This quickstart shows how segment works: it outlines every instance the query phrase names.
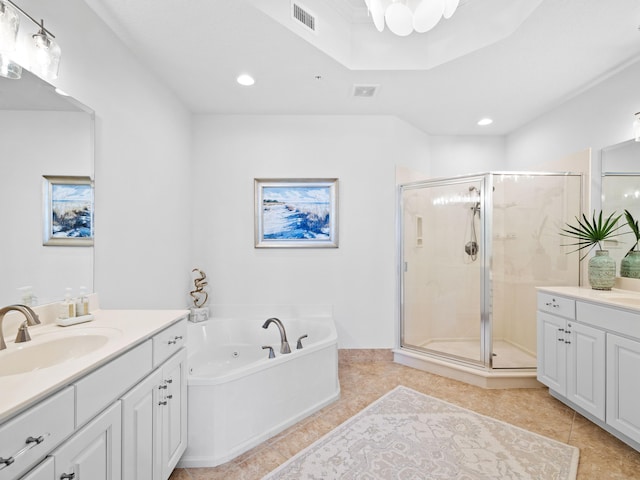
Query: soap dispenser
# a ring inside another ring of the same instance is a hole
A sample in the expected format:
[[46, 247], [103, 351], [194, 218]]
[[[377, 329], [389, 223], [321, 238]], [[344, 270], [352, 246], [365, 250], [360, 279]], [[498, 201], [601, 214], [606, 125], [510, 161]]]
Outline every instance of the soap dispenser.
[[86, 287], [81, 286], [79, 290], [79, 295], [76, 300], [76, 316], [83, 316], [89, 314], [89, 304]]
[[61, 314], [62, 314], [60, 318], [70, 318], [75, 317], [76, 313], [76, 306], [73, 300], [71, 292], [71, 288], [66, 288], [65, 295], [61, 310]]

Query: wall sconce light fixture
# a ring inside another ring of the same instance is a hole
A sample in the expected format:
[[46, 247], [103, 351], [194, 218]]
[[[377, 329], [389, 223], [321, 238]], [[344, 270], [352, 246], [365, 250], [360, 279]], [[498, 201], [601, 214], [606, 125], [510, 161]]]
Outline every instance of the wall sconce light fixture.
[[38, 32], [32, 35], [32, 41], [28, 43], [26, 55], [30, 70], [37, 75], [49, 80], [57, 78], [61, 53], [59, 45], [52, 39], [56, 37], [44, 27], [44, 21], [37, 21], [11, 0], [0, 0], [0, 76], [13, 79], [20, 79], [22, 68], [14, 60], [16, 49], [20, 19], [18, 12], [22, 14], [39, 27]]

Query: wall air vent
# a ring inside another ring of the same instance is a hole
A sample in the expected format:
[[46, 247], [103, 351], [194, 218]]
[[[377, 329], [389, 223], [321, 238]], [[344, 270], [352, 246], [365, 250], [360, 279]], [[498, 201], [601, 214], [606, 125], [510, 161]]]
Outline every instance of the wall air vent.
[[293, 18], [299, 22], [312, 32], [316, 32], [316, 20], [315, 16], [306, 10], [296, 3], [292, 3], [292, 14]]
[[353, 85], [353, 97], [362, 97], [369, 98], [375, 96], [379, 87], [379, 85]]

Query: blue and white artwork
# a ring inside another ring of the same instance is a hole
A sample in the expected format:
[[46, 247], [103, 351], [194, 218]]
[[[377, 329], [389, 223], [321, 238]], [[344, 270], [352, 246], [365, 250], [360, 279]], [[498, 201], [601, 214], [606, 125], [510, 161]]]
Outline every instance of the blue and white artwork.
[[274, 180], [256, 179], [256, 247], [337, 247], [337, 179], [307, 180], [290, 180], [284, 179]]
[[268, 239], [329, 239], [330, 233], [330, 192], [329, 187], [263, 187], [263, 238]]
[[69, 184], [51, 184], [51, 236], [59, 238], [90, 238], [93, 234], [92, 222], [93, 212], [93, 193], [91, 185]]

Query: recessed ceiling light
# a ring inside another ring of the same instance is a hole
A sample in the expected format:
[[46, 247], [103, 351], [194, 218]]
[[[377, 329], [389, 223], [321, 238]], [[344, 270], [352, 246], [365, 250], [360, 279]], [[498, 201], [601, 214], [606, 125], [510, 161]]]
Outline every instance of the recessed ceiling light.
[[253, 77], [247, 74], [242, 74], [237, 77], [237, 82], [241, 85], [246, 86], [250, 86], [254, 85], [255, 81]]
[[489, 118], [483, 118], [477, 122], [477, 125], [481, 126], [485, 126], [489, 125], [493, 123], [493, 120]]

